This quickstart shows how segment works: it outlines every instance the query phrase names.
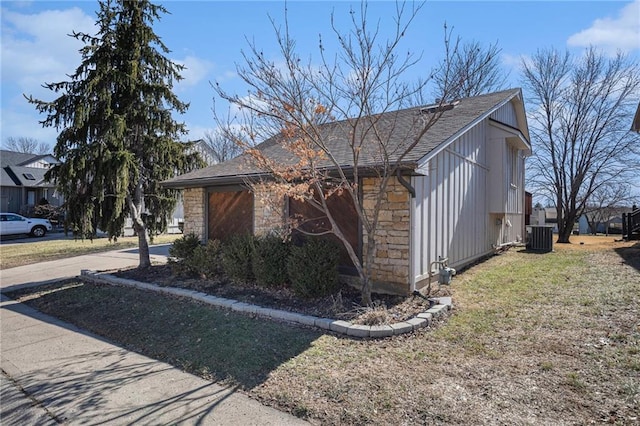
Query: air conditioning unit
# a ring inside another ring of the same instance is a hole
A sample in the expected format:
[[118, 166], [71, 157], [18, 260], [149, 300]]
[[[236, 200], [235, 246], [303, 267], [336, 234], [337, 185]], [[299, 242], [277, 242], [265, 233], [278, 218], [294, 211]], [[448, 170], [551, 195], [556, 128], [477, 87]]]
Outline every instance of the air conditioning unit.
[[549, 226], [530, 226], [530, 231], [528, 232], [527, 243], [527, 249], [534, 251], [544, 252], [548, 252], [552, 251], [553, 247], [553, 228]]

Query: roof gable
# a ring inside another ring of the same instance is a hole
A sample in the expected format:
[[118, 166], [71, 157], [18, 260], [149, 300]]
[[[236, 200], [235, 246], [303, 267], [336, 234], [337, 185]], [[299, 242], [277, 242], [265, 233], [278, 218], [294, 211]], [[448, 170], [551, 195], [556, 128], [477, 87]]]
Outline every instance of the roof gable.
[[10, 151], [6, 150], [0, 150], [0, 186], [24, 186], [28, 187], [45, 186], [53, 186], [45, 180], [44, 174], [48, 171], [50, 165], [60, 163], [57, 159], [50, 154], [40, 155]]

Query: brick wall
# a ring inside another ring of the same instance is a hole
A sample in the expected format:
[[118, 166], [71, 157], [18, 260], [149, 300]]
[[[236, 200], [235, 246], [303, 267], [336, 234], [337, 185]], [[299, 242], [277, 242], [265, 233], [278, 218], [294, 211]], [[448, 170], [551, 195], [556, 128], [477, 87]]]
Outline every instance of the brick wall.
[[[374, 291], [408, 294], [410, 288], [409, 281], [410, 202], [410, 195], [394, 176], [390, 181], [383, 199], [376, 236], [377, 245], [373, 269]], [[283, 226], [285, 208], [283, 197], [265, 187], [254, 188], [255, 193], [254, 204], [254, 235], [262, 235], [275, 228]], [[207, 219], [205, 215], [205, 202], [206, 192], [203, 188], [184, 189], [184, 213], [185, 217], [184, 234], [193, 233], [205, 241], [205, 225]], [[364, 178], [362, 186], [365, 210], [372, 211], [379, 186], [379, 178]], [[363, 238], [365, 254], [367, 241], [366, 234]]]
[[205, 215], [205, 197], [206, 193], [204, 188], [188, 188], [183, 191], [184, 213], [184, 235], [192, 233], [200, 237], [201, 241], [205, 241], [206, 237], [205, 232], [205, 224], [207, 219]]
[[[380, 211], [378, 227], [376, 234], [376, 250], [373, 270], [374, 290], [397, 293], [408, 293], [410, 289], [409, 278], [410, 210], [410, 194], [394, 176], [389, 182], [386, 192], [383, 196], [383, 200]], [[363, 199], [364, 207], [368, 214], [372, 213], [379, 188], [380, 179], [376, 178], [364, 178], [363, 183]], [[367, 237], [363, 235], [364, 253], [366, 253]]]
[[263, 185], [253, 187], [254, 191], [254, 234], [258, 236], [266, 234], [272, 229], [282, 227], [284, 223], [284, 197], [278, 194], [272, 189], [267, 188]]

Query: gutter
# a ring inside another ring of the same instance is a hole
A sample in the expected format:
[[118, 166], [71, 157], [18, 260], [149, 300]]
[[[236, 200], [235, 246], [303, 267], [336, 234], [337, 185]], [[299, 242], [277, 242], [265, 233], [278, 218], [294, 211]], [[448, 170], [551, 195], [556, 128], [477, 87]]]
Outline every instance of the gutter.
[[402, 170], [398, 169], [396, 171], [396, 176], [401, 185], [407, 189], [411, 195], [412, 199], [416, 197], [416, 193], [415, 188], [411, 185], [409, 181], [408, 181], [402, 176], [401, 171]]

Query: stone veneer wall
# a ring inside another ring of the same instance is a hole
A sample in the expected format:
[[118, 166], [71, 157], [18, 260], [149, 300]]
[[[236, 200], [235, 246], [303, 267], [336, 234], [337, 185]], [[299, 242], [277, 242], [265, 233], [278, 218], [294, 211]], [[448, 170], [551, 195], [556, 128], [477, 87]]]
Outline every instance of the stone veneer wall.
[[253, 188], [254, 192], [254, 235], [258, 236], [266, 234], [273, 229], [282, 227], [284, 224], [284, 197], [277, 195], [275, 191], [262, 185]]
[[206, 193], [204, 188], [188, 188], [183, 191], [184, 215], [184, 234], [186, 235], [192, 233], [200, 237], [201, 241], [206, 241], [205, 226], [207, 219], [205, 215], [205, 199]]
[[[394, 176], [390, 180], [384, 195], [380, 211], [378, 227], [376, 234], [376, 251], [373, 270], [374, 291], [408, 294], [410, 287], [409, 255], [410, 239], [410, 195], [408, 191]], [[380, 178], [365, 178], [362, 185], [364, 209], [371, 213], [375, 205], [375, 198], [379, 189]], [[367, 237], [363, 234], [363, 254], [366, 253]]]

